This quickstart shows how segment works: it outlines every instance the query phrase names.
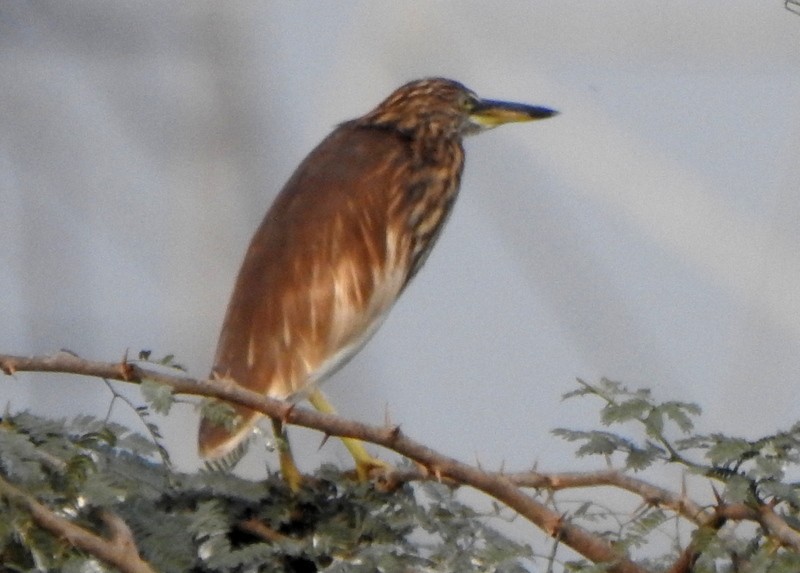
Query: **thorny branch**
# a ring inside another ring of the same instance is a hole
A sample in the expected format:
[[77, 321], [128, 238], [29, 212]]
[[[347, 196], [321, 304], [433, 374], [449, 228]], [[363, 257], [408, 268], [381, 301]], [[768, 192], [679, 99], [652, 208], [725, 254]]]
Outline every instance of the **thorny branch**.
[[[26, 357], [0, 354], [0, 369], [9, 375], [22, 371], [67, 373], [138, 383], [146, 379], [171, 387], [174, 393], [211, 397], [230, 401], [255, 409], [290, 424], [315, 429], [329, 435], [355, 438], [385, 447], [419, 464], [419, 469], [392, 470], [378, 478], [389, 484], [412, 480], [435, 479], [473, 487], [491, 496], [514, 510], [547, 534], [555, 538], [593, 562], [611, 564], [609, 571], [620, 573], [646, 573], [644, 569], [618, 552], [607, 540], [575, 524], [525, 492], [523, 488], [553, 491], [581, 487], [609, 486], [630, 492], [652, 505], [667, 508], [700, 527], [719, 528], [726, 519], [755, 521], [780, 542], [800, 552], [800, 532], [792, 528], [768, 505], [756, 508], [741, 504], [702, 507], [683, 494], [678, 494], [614, 470], [580, 473], [543, 473], [534, 471], [515, 473], [491, 472], [457, 461], [405, 436], [398, 427], [376, 427], [299, 407], [283, 401], [269, 398], [222, 380], [205, 380], [167, 374], [144, 368], [126, 361], [111, 363], [85, 360], [65, 351], [53, 355]], [[681, 558], [688, 560], [692, 556], [690, 547]], [[676, 562], [676, 573], [687, 569]]]

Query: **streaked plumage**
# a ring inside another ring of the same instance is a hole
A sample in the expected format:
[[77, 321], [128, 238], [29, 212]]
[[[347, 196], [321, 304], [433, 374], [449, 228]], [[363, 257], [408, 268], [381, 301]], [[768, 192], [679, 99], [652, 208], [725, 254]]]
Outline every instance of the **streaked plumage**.
[[[306, 157], [278, 195], [252, 239], [240, 271], [221, 332], [213, 369], [214, 377], [230, 379], [247, 388], [274, 397], [304, 396], [349, 360], [376, 331], [403, 290], [422, 265], [440, 233], [457, 195], [464, 161], [462, 136], [505, 122], [544, 118], [555, 113], [543, 108], [483, 101], [457, 82], [436, 78], [407, 83], [366, 116], [342, 124]], [[231, 451], [256, 419], [255, 412], [242, 408], [236, 408], [244, 421], [236, 435], [203, 419], [199, 436], [201, 455], [215, 457]]]

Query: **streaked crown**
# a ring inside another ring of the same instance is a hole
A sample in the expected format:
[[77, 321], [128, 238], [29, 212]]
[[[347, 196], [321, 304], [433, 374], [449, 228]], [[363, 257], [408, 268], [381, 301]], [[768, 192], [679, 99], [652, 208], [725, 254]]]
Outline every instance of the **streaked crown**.
[[407, 83], [396, 90], [370, 113], [361, 118], [360, 123], [382, 126], [395, 129], [412, 137], [420, 136], [420, 130], [435, 131], [437, 136], [452, 137], [460, 137], [472, 131], [470, 121], [470, 113], [479, 101], [477, 95], [459, 82], [441, 78], [428, 78]]

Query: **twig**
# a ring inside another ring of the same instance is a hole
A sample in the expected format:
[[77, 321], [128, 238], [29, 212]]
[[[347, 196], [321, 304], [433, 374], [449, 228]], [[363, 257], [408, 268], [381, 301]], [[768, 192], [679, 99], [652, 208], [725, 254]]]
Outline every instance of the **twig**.
[[614, 469], [574, 473], [567, 472], [563, 473], [523, 472], [508, 474], [509, 479], [521, 487], [541, 488], [555, 491], [564, 489], [568, 489], [603, 486], [610, 486], [630, 492], [642, 498], [645, 502], [654, 506], [665, 507], [671, 510], [698, 525], [704, 523], [705, 515], [709, 510], [702, 507], [684, 494], [679, 494], [637, 478], [632, 477]]
[[139, 555], [132, 533], [122, 519], [109, 511], [102, 511], [101, 517], [110, 534], [109, 538], [102, 537], [73, 523], [67, 519], [58, 515], [32, 497], [0, 477], [0, 494], [14, 504], [30, 513], [37, 525], [55, 535], [63, 538], [74, 547], [89, 553], [124, 573], [157, 573]]
[[659, 507], [665, 507], [701, 527], [713, 526], [717, 519], [725, 519], [739, 521], [751, 521], [757, 523], [784, 545], [800, 553], [800, 532], [789, 526], [787, 522], [778, 515], [770, 504], [761, 504], [756, 508], [743, 503], [729, 504], [702, 507], [683, 493], [679, 494], [615, 470], [606, 470], [582, 473], [557, 473], [521, 472], [507, 475], [508, 479], [519, 486], [555, 490], [602, 486], [609, 486], [628, 491], [640, 497], [646, 502]]

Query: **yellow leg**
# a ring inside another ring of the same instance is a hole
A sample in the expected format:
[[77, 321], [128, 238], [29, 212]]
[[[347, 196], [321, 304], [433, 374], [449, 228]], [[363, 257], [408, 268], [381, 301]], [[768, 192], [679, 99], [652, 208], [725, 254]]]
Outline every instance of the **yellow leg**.
[[[390, 469], [391, 466], [387, 463], [372, 456], [367, 452], [362, 442], [356, 439], [350, 438], [341, 438], [343, 443], [350, 453], [354, 460], [356, 465], [356, 470], [359, 480], [365, 481], [369, 479], [370, 472], [375, 469]], [[335, 410], [322, 393], [320, 390], [314, 390], [307, 398], [314, 408], [323, 413], [330, 414], [336, 414]]]
[[294, 461], [285, 429], [281, 421], [276, 419], [271, 419], [274, 434], [279, 454], [281, 473], [289, 488], [294, 492], [299, 491], [303, 478]]

